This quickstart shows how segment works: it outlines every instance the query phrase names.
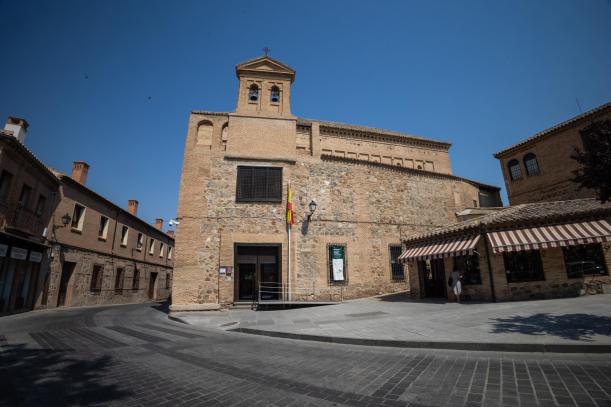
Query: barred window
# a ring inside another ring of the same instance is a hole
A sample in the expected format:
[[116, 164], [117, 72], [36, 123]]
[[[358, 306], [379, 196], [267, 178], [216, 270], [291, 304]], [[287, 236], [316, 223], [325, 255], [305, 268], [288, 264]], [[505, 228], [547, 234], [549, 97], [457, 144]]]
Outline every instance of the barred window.
[[123, 290], [124, 278], [124, 269], [122, 268], [117, 268], [116, 272], [115, 285], [115, 293], [118, 294], [122, 294]]
[[93, 265], [93, 266], [90, 285], [90, 291], [93, 292], [100, 292], [102, 287], [103, 275], [103, 266], [101, 265]]
[[140, 271], [136, 268], [135, 267], [132, 283], [132, 290], [136, 291], [139, 289], [140, 277]]
[[526, 170], [526, 174], [529, 176], [535, 175], [539, 174], [539, 168], [536, 156], [532, 153], [529, 153], [524, 156], [524, 163]]
[[403, 266], [398, 260], [398, 258], [401, 254], [402, 249], [401, 245], [392, 245], [389, 247], [390, 253], [390, 258], [391, 274], [393, 279], [405, 279], [404, 273]]
[[508, 167], [511, 179], [512, 180], [518, 180], [522, 178], [522, 175], [519, 161], [514, 159], [515, 160], [511, 160], [508, 164]]
[[274, 167], [256, 167], [238, 166], [237, 177], [237, 181], [236, 202], [282, 202], [282, 168]]

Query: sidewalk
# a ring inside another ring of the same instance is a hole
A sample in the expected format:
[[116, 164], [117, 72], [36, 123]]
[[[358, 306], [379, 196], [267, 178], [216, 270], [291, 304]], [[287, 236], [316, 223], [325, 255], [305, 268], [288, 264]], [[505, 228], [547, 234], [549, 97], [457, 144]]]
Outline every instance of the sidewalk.
[[564, 299], [497, 303], [450, 303], [443, 301], [414, 301], [401, 294], [348, 301], [341, 304], [295, 309], [256, 311], [240, 309], [194, 313], [174, 313], [170, 316], [184, 322], [209, 329], [230, 330], [245, 333], [309, 340], [366, 345], [452, 349], [538, 352], [598, 352], [611, 353], [611, 295], [598, 295]]

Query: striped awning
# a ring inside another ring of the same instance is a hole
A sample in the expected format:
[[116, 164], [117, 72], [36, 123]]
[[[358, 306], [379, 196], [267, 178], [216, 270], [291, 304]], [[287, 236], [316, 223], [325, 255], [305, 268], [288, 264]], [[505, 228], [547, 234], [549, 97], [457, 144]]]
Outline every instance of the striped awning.
[[426, 260], [430, 259], [464, 255], [472, 253], [479, 240], [480, 235], [461, 236], [412, 246], [408, 245], [405, 251], [398, 258], [399, 262], [404, 262], [414, 260]]
[[544, 249], [555, 247], [577, 245], [603, 242], [611, 240], [611, 226], [604, 220], [549, 226], [493, 232], [488, 232], [487, 234], [494, 253], [499, 253], [515, 251], [520, 251]]

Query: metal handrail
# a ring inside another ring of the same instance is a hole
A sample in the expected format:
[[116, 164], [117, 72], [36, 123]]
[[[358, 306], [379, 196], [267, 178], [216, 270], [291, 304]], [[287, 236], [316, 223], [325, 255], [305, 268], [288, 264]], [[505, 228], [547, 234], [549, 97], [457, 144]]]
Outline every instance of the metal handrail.
[[270, 301], [269, 299], [263, 299], [261, 294], [270, 294], [276, 297], [276, 301], [306, 302], [320, 300], [321, 297], [329, 296], [329, 301], [336, 301], [343, 302], [343, 286], [337, 286], [317, 288], [313, 282], [311, 287], [306, 287], [302, 285], [276, 282], [259, 282], [258, 287], [257, 298], [259, 302], [263, 300]]

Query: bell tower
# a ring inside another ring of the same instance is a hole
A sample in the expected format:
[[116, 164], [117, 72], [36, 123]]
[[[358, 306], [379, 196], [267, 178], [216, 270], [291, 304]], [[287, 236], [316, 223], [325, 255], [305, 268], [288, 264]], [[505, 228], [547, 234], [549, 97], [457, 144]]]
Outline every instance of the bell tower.
[[269, 117], [293, 118], [290, 108], [290, 95], [291, 85], [295, 78], [295, 70], [265, 54], [261, 57], [236, 65], [236, 74], [239, 80], [238, 100], [235, 114]]

